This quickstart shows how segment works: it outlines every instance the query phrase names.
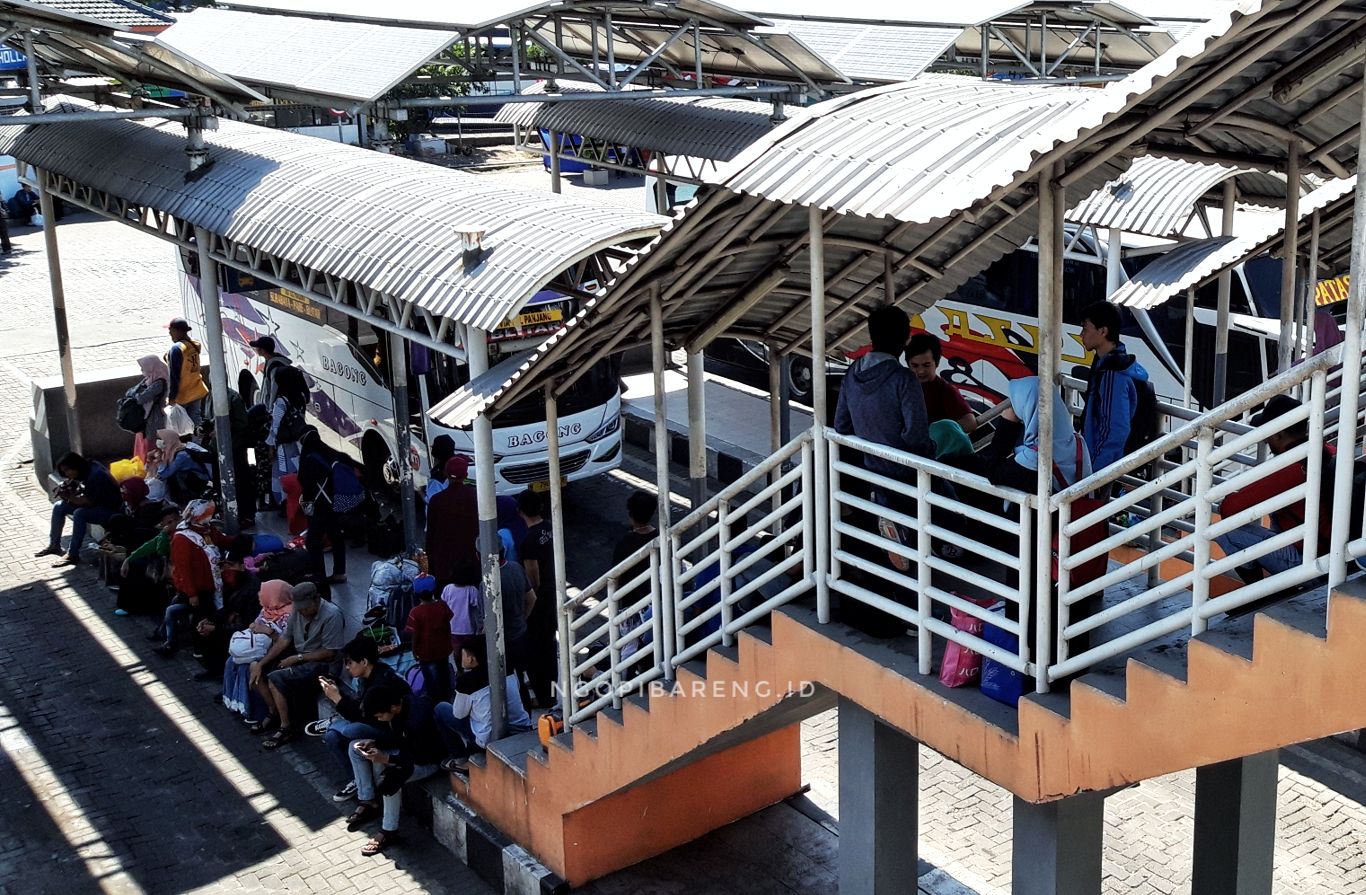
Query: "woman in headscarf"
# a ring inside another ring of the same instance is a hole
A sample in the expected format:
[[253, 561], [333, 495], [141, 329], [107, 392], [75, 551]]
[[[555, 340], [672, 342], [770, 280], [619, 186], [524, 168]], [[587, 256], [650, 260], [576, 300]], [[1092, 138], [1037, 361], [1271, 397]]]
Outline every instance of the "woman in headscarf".
[[429, 572], [437, 581], [440, 588], [454, 581], [456, 565], [466, 559], [478, 561], [476, 546], [479, 524], [476, 491], [465, 480], [470, 460], [462, 455], [458, 455], [447, 461], [445, 472], [448, 486], [431, 499], [427, 516], [426, 547], [429, 564]]
[[154, 650], [162, 655], [172, 655], [178, 648], [179, 635], [184, 622], [191, 628], [217, 611], [222, 606], [222, 582], [219, 543], [230, 539], [214, 531], [210, 523], [217, 510], [216, 504], [209, 500], [193, 500], [184, 508], [181, 521], [171, 539], [171, 579], [176, 595], [165, 611], [162, 625], [148, 637], [161, 642]]
[[165, 401], [169, 384], [169, 369], [164, 361], [152, 354], [138, 358], [137, 362], [143, 374], [143, 378], [127, 391], [126, 396], [134, 399], [142, 406], [146, 421], [142, 433], [149, 442], [155, 439], [157, 431], [166, 427]]
[[202, 496], [207, 490], [212, 481], [207, 463], [208, 459], [207, 452], [197, 445], [184, 443], [178, 434], [172, 430], [163, 428], [157, 431], [156, 451], [150, 458], [155, 476], [166, 484], [167, 494], [174, 501], [183, 505]]
[[245, 630], [234, 635], [232, 646], [223, 671], [223, 701], [228, 708], [242, 716], [244, 722], [253, 723], [264, 721], [268, 714], [268, 698], [264, 690], [267, 685], [263, 675], [260, 681], [261, 689], [251, 689], [250, 682], [252, 664], [265, 656], [275, 639], [284, 633], [292, 612], [292, 586], [279, 579], [262, 583], [259, 590], [260, 612]]
[[265, 444], [273, 450], [272, 475], [272, 491], [278, 504], [284, 505], [285, 495], [280, 484], [280, 478], [285, 475], [298, 472], [300, 455], [299, 439], [304, 435], [306, 410], [311, 398], [306, 379], [298, 367], [286, 366], [278, 369], [275, 375], [275, 398], [270, 409], [271, 421]]
[[[1015, 488], [1032, 493], [1036, 490], [1040, 443], [1043, 436], [1040, 431], [1038, 413], [1040, 386], [1037, 375], [1011, 380], [1008, 390], [1010, 404], [998, 421], [989, 454], [988, 476], [996, 484]], [[1060, 394], [1055, 390], [1053, 394], [1053, 422], [1051, 436], [1055, 473], [1052, 478], [1054, 489], [1070, 486], [1091, 473], [1090, 456], [1084, 441], [1073, 429], [1073, 418]]]

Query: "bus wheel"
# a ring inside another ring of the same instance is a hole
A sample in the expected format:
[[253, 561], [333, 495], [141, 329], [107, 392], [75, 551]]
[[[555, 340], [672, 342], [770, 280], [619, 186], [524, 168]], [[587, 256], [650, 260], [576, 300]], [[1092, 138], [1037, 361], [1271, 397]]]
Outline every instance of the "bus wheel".
[[392, 503], [398, 501], [398, 468], [389, 449], [380, 436], [373, 432], [368, 432], [364, 437], [362, 443], [362, 456], [367, 488], [376, 499], [385, 503]]
[[807, 400], [811, 392], [813, 378], [811, 361], [804, 357], [793, 357], [790, 367], [791, 393], [792, 398], [803, 401]]

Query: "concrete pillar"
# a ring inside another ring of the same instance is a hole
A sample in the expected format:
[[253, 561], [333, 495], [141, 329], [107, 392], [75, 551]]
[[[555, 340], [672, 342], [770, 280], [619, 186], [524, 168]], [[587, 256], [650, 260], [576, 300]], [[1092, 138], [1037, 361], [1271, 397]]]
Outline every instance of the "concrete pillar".
[[704, 359], [701, 351], [687, 355], [688, 442], [689, 446], [689, 468], [691, 505], [694, 510], [707, 500], [707, 464], [706, 439]]
[[842, 895], [875, 895], [879, 893], [910, 893], [916, 891], [918, 852], [918, 741], [887, 725], [869, 711], [842, 697], [839, 702], [838, 734], [839, 758], [839, 890]]
[[222, 509], [225, 529], [230, 534], [237, 534], [239, 510], [237, 501], [234, 456], [230, 418], [230, 404], [218, 283], [218, 266], [210, 251], [211, 234], [203, 228], [195, 228], [195, 236], [199, 270], [199, 291], [204, 317], [204, 336], [209, 365], [211, 397], [214, 415], [214, 429], [218, 455], [220, 487], [224, 505]]
[[1014, 798], [1013, 822], [1012, 895], [1097, 895], [1101, 892], [1104, 813], [1105, 793], [1083, 793], [1052, 802], [1036, 804]]
[[395, 461], [398, 474], [405, 548], [410, 554], [418, 545], [415, 495], [411, 462], [411, 410], [409, 404], [409, 389], [407, 347], [406, 341], [400, 334], [392, 332], [388, 334], [390, 370], [392, 379], [393, 406], [395, 426]]
[[[479, 521], [479, 540], [483, 590], [485, 601], [485, 629], [493, 734], [492, 739], [502, 738], [506, 733], [505, 678], [507, 674], [507, 652], [503, 634], [504, 629], [497, 517], [496, 475], [491, 422], [486, 414], [480, 413], [474, 422], [475, 476]], [[488, 371], [489, 363], [486, 331], [470, 328], [466, 346], [471, 380]]]
[[1272, 888], [1277, 793], [1278, 751], [1272, 751], [1216, 764], [1197, 769], [1195, 807], [1192, 895], [1270, 895]]

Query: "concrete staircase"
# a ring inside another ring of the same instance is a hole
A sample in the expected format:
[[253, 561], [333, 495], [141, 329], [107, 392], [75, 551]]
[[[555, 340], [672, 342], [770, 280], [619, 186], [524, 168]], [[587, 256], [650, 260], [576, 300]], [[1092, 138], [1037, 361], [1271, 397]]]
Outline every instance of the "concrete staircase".
[[830, 706], [838, 693], [889, 724], [1030, 802], [1044, 802], [1273, 749], [1366, 726], [1366, 706], [1351, 685], [1366, 649], [1366, 587], [1354, 581], [1332, 593], [1327, 606], [1294, 602], [1257, 613], [1250, 637], [1217, 628], [1181, 646], [1135, 653], [1119, 671], [1084, 675], [1065, 693], [1026, 696], [1015, 711], [971, 689], [949, 689], [917, 673], [912, 638], [880, 642], [838, 623], [819, 625], [810, 609], [790, 605], [773, 614], [771, 627], [743, 631], [734, 649], [712, 649], [704, 662], [681, 667], [676, 687], [634, 698], [552, 742], [547, 752], [530, 733], [494, 744], [462, 794], [477, 810], [574, 886], [659, 853], [789, 796], [800, 788], [798, 721]]

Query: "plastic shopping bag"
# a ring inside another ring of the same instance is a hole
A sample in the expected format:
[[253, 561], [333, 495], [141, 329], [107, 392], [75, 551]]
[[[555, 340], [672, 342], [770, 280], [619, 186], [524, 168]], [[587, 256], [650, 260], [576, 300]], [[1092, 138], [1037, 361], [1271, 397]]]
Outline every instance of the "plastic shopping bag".
[[[958, 687], [975, 684], [980, 676], [982, 661], [981, 655], [969, 647], [950, 641], [946, 647], [939, 674], [939, 681], [947, 687]], [[983, 620], [967, 612], [954, 607], [950, 607], [952, 625], [954, 629], [976, 637], [981, 637], [984, 625]], [[979, 600], [956, 593], [953, 595], [984, 608], [991, 608], [999, 602], [993, 599]]]
[[[1012, 707], [1016, 706], [1025, 689], [1025, 679], [1020, 673], [1007, 666], [985, 657], [982, 662], [981, 675], [981, 689], [984, 694], [997, 701]], [[983, 630], [983, 638], [992, 645], [1011, 653], [1016, 653], [1018, 649], [1018, 640], [1016, 636], [990, 624], [985, 624]]]
[[194, 430], [194, 423], [187, 411], [181, 405], [170, 405], [167, 410], [166, 417], [167, 421], [166, 427], [181, 436], [190, 435]]
[[115, 461], [110, 464], [109, 471], [115, 481], [120, 483], [131, 478], [143, 478], [146, 473], [143, 461], [137, 457]]

